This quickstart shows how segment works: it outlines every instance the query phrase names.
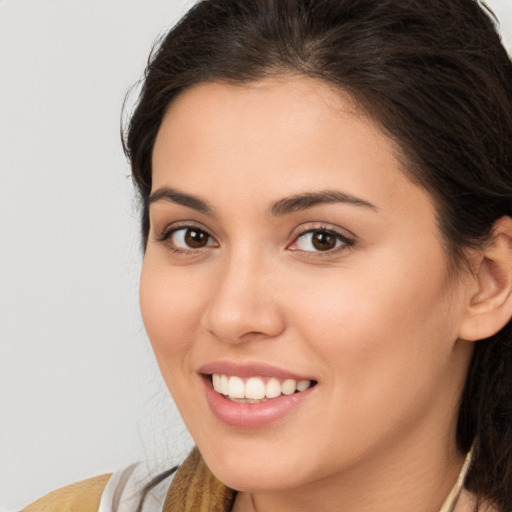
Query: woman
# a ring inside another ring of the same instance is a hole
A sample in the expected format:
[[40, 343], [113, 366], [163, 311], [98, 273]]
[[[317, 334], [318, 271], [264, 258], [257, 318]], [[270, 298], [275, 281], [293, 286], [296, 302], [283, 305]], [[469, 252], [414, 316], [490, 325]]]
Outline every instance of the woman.
[[183, 465], [140, 488], [136, 468], [90, 481], [59, 494], [26, 509], [120, 510], [347, 511], [512, 511], [512, 218], [512, 66], [486, 10], [473, 0], [361, 1], [208, 0], [198, 3], [166, 37], [148, 65], [143, 90], [123, 140], [141, 198], [144, 253], [140, 292], [141, 311], [162, 375], [197, 446]]

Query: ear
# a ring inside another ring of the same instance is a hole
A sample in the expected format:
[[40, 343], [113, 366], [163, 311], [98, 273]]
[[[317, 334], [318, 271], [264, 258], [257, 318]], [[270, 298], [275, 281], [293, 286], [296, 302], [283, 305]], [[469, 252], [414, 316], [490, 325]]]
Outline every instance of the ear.
[[476, 257], [472, 264], [474, 276], [465, 313], [459, 329], [459, 338], [469, 341], [474, 341], [487, 338], [497, 333], [509, 322], [512, 316], [512, 219], [507, 216], [500, 219], [495, 223], [492, 236], [488, 244], [482, 249], [476, 251]]

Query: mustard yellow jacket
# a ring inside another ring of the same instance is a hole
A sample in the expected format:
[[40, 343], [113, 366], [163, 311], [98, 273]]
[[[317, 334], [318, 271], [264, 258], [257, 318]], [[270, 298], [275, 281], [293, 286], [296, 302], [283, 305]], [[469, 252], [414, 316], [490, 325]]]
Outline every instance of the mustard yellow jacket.
[[[197, 449], [194, 449], [185, 461], [179, 468], [170, 485], [162, 511], [167, 512], [229, 512], [232, 507], [236, 493], [220, 482], [210, 471], [202, 459]], [[61, 489], [54, 491], [26, 507], [22, 512], [97, 512], [102, 495], [110, 476], [106, 474], [69, 485]]]

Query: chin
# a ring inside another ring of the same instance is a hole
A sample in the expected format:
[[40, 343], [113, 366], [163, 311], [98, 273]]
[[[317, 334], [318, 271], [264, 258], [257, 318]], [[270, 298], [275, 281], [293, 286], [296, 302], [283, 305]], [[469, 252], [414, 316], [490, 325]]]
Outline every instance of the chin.
[[275, 455], [267, 455], [260, 450], [259, 456], [253, 456], [250, 450], [246, 451], [225, 451], [221, 453], [212, 453], [208, 450], [204, 451], [199, 447], [205, 462], [215, 476], [227, 486], [238, 491], [250, 492], [282, 490], [295, 487], [301, 479], [300, 466], [296, 461], [291, 461], [289, 457], [279, 458]]

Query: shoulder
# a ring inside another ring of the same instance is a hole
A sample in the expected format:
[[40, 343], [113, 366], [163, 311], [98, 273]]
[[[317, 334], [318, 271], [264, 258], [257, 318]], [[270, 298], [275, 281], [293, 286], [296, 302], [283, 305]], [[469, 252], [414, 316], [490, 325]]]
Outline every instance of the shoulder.
[[173, 476], [172, 472], [164, 472], [156, 477], [144, 463], [136, 463], [110, 474], [102, 475], [72, 484], [52, 492], [24, 508], [21, 512], [113, 512], [133, 512], [140, 509], [140, 505], [145, 504], [142, 508], [145, 512], [161, 511]]
[[22, 512], [49, 512], [53, 511], [66, 512], [94, 512], [98, 510], [103, 492], [110, 478], [110, 474], [103, 475], [77, 482], [52, 492], [41, 498], [24, 508]]

